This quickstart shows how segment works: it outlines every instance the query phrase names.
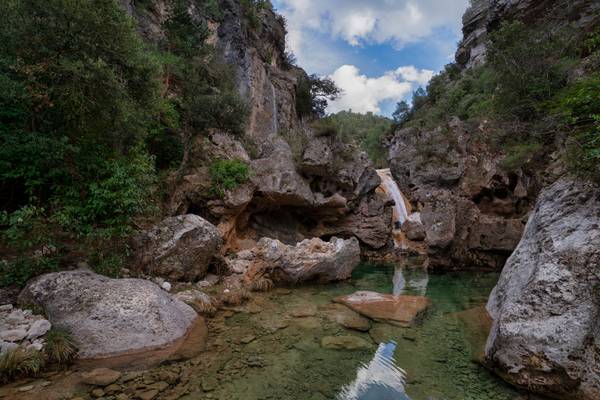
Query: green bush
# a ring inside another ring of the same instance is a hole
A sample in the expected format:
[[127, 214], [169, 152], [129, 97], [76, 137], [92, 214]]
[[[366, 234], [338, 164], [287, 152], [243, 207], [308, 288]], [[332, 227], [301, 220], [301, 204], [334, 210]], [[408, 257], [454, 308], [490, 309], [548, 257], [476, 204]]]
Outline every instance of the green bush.
[[237, 159], [226, 160], [222, 159], [213, 162], [210, 168], [211, 184], [212, 194], [220, 197], [224, 196], [226, 191], [234, 189], [239, 185], [245, 183], [250, 178], [250, 168], [246, 163]]
[[538, 142], [528, 142], [524, 143], [515, 143], [505, 146], [505, 150], [506, 156], [502, 162], [502, 167], [509, 172], [516, 172], [539, 154], [539, 152], [543, 150], [543, 145]]
[[336, 136], [338, 133], [338, 127], [334, 119], [330, 117], [325, 118], [317, 119], [311, 125], [314, 131], [316, 137], [327, 136]]
[[562, 91], [557, 97], [557, 105], [555, 109], [563, 121], [570, 129], [572, 133], [572, 139], [569, 150], [571, 166], [577, 172], [600, 180], [600, 72], [579, 80]]

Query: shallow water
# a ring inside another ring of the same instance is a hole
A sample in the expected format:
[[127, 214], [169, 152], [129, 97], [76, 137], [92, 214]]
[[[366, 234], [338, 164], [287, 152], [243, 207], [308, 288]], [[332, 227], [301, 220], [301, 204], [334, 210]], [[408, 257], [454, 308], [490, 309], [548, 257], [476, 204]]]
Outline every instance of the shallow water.
[[[248, 305], [225, 313], [209, 321], [210, 336], [208, 350], [188, 373], [192, 375], [190, 393], [184, 399], [245, 399], [311, 400], [324, 399], [349, 400], [513, 400], [518, 394], [472, 360], [472, 347], [467, 339], [475, 333], [467, 331], [459, 316], [461, 312], [483, 305], [498, 278], [497, 274], [462, 273], [439, 276], [428, 276], [419, 270], [398, 272], [390, 266], [362, 265], [348, 282], [333, 285], [303, 286], [288, 290], [279, 289], [257, 297]], [[328, 306], [334, 297], [351, 293], [357, 290], [372, 290], [386, 293], [427, 295], [434, 305], [413, 328], [402, 328], [373, 322], [371, 331], [364, 333], [345, 329], [327, 317]], [[364, 346], [356, 350], [334, 350], [321, 347], [321, 338], [336, 335], [354, 336], [363, 339]]]

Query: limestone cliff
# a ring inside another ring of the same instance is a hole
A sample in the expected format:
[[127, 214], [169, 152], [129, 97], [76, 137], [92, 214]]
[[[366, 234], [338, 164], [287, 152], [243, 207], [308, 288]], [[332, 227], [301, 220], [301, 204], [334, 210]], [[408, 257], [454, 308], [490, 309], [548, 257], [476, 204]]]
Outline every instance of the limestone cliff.
[[[251, 247], [261, 237], [272, 237], [291, 245], [309, 237], [356, 236], [368, 248], [382, 248], [391, 240], [391, 208], [386, 199], [374, 191], [381, 181], [366, 155], [330, 136], [316, 136], [308, 119], [299, 117], [296, 107], [296, 96], [300, 82], [307, 79], [307, 74], [300, 68], [286, 62], [285, 47], [285, 21], [269, 7], [262, 8], [257, 15], [258, 25], [248, 25], [240, 1], [222, 0], [218, 3], [221, 16], [218, 20], [212, 20], [189, 9], [195, 18], [204, 19], [211, 33], [209, 40], [228, 63], [234, 66], [240, 95], [246, 100], [250, 111], [244, 135], [237, 137], [215, 130], [195, 136], [186, 147], [184, 163], [171, 181], [168, 213], [174, 215], [192, 213], [201, 215], [219, 226], [226, 239], [225, 249]], [[207, 195], [210, 183], [209, 168], [211, 161], [218, 158], [242, 160], [249, 165], [251, 172], [250, 181], [226, 192], [222, 198]], [[140, 30], [149, 41], [161, 36], [160, 22], [169, 13], [169, 1], [155, 0], [149, 9], [139, 10], [132, 1], [125, 4], [139, 24]]]

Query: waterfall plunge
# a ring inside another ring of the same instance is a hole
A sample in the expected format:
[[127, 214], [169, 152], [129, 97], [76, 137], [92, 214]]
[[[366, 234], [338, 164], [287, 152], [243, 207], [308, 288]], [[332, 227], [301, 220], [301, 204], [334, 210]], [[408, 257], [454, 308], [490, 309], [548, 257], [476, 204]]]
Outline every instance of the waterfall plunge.
[[380, 188], [384, 192], [396, 203], [393, 209], [393, 213], [394, 233], [393, 231], [395, 246], [398, 248], [404, 248], [404, 236], [400, 229], [403, 223], [409, 218], [410, 210], [408, 205], [402, 193], [393, 178], [390, 169], [379, 169], [377, 172], [382, 181]]

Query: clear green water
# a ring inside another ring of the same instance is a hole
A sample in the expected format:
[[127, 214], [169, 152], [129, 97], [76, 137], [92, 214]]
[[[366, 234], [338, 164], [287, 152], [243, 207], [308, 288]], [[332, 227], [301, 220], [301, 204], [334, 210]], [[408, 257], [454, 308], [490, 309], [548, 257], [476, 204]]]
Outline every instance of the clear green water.
[[[208, 351], [190, 373], [195, 387], [185, 399], [242, 399], [315, 400], [320, 399], [361, 400], [514, 400], [518, 394], [472, 360], [472, 347], [467, 339], [473, 332], [467, 331], [458, 314], [484, 304], [497, 279], [497, 274], [463, 273], [428, 277], [421, 272], [413, 271], [394, 276], [394, 267], [362, 265], [349, 282], [331, 285], [297, 287], [290, 291], [279, 289], [261, 296], [231, 315], [221, 316], [209, 321], [210, 337]], [[433, 306], [421, 321], [411, 329], [374, 323], [370, 332], [363, 333], [346, 329], [326, 317], [324, 310], [334, 297], [351, 293], [357, 290], [372, 290], [387, 293], [424, 294], [432, 300]], [[358, 336], [369, 343], [368, 348], [356, 350], [332, 350], [321, 347], [321, 338], [336, 335]], [[294, 317], [298, 310], [308, 310], [307, 317]]]

